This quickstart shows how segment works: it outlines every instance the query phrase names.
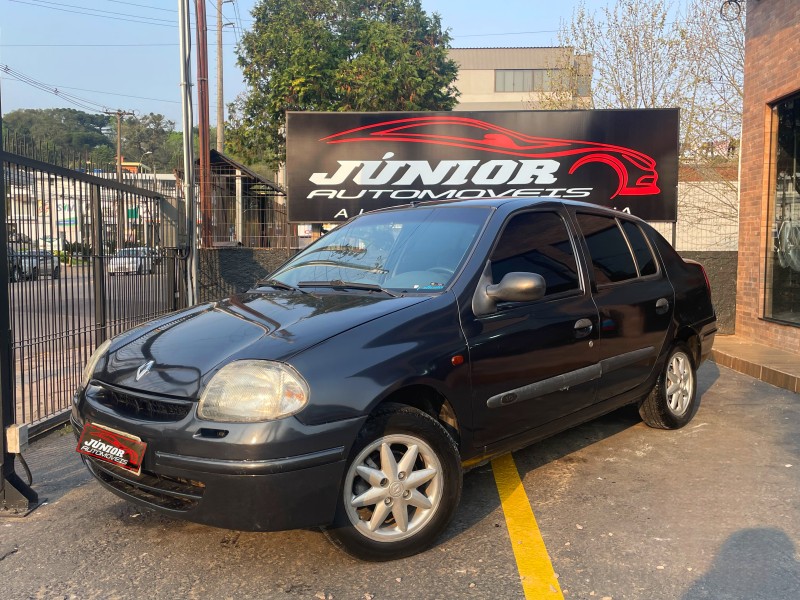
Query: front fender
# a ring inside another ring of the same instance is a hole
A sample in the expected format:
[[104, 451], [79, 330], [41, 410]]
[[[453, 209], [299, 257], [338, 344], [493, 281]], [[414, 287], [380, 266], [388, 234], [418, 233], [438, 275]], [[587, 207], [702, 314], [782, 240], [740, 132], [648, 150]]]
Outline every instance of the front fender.
[[457, 355], [467, 358], [467, 347], [460, 325], [454, 296], [449, 292], [359, 326], [327, 340], [293, 357], [290, 361], [310, 385], [309, 405], [295, 416], [304, 423], [311, 425], [365, 416], [393, 392], [412, 385], [424, 385], [436, 390], [450, 401], [460, 424], [471, 425], [469, 361], [455, 367], [452, 358]]

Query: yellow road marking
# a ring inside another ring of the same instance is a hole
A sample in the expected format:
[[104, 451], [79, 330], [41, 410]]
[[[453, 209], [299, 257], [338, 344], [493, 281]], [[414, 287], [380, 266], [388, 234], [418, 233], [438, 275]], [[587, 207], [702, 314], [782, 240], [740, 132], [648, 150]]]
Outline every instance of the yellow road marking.
[[564, 599], [538, 526], [511, 454], [492, 460], [492, 467], [514, 554], [526, 600], [538, 600], [542, 598]]

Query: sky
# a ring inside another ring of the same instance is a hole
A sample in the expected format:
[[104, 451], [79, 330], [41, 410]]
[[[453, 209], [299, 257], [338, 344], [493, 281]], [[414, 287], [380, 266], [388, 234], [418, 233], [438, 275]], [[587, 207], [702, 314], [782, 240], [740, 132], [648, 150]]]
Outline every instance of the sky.
[[[158, 113], [175, 122], [178, 130], [181, 122], [177, 0], [0, 0], [0, 105], [3, 114], [19, 109], [68, 107], [88, 112], [121, 110], [139, 115]], [[549, 46], [556, 44], [556, 33], [562, 21], [568, 21], [581, 0], [506, 0], [491, 2], [483, 0], [421, 0], [424, 10], [441, 14], [444, 29], [450, 28], [453, 47]], [[223, 91], [226, 105], [246, 89], [236, 63], [236, 44], [253, 23], [251, 11], [257, 0], [227, 0], [223, 5]], [[209, 45], [210, 117], [212, 126], [216, 123], [216, 0], [206, 0]], [[595, 10], [614, 0], [583, 0], [589, 10]], [[194, 47], [192, 80], [196, 81]], [[67, 101], [67, 93], [78, 104]]]

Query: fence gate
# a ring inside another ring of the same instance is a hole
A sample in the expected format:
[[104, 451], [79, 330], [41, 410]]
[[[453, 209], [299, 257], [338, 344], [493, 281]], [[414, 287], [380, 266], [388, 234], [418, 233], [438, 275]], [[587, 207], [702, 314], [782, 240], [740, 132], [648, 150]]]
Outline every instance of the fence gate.
[[117, 182], [114, 174], [80, 172], [67, 165], [41, 161], [29, 156], [35, 152], [0, 154], [6, 194], [9, 271], [9, 293], [16, 423], [27, 423], [33, 436], [67, 419], [71, 401], [85, 364], [95, 347], [105, 339], [145, 321], [186, 306], [186, 255], [176, 247], [177, 203], [139, 185]]

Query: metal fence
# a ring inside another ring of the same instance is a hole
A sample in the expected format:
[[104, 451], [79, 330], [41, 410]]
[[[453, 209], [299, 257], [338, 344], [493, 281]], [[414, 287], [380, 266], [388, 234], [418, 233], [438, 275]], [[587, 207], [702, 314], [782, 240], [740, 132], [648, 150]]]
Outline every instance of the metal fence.
[[86, 168], [86, 157], [56, 155], [50, 148], [19, 143], [8, 138], [3, 140], [2, 171], [5, 182], [9, 263], [9, 293], [16, 422], [30, 424], [32, 436], [64, 418], [83, 368], [94, 348], [103, 340], [143, 322], [186, 306], [186, 264], [184, 252], [174, 244], [180, 219], [177, 205], [154, 191], [115, 181], [105, 168]]
[[286, 195], [282, 188], [269, 179], [253, 171], [249, 168], [218, 152], [211, 151], [211, 208], [211, 238], [207, 247], [219, 247], [240, 246], [250, 248], [287, 248], [296, 247], [296, 225], [290, 225], [287, 220]]
[[[681, 165], [678, 188], [678, 217], [675, 226], [675, 247], [680, 252], [736, 252], [738, 248], [739, 225], [738, 220], [738, 183], [737, 164], [733, 162], [726, 162], [720, 165], [709, 166], [700, 164]], [[672, 240], [673, 224], [655, 223], [653, 224], [668, 240]]]

